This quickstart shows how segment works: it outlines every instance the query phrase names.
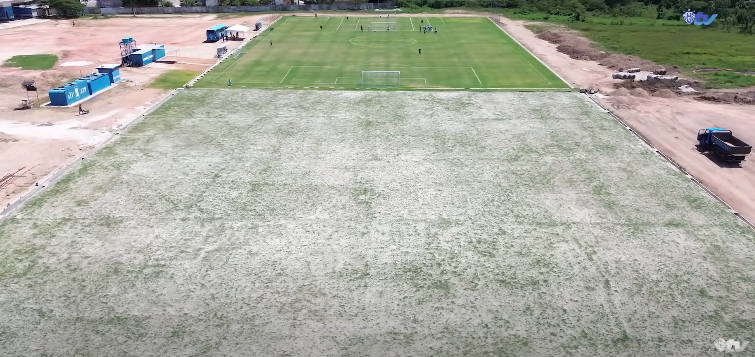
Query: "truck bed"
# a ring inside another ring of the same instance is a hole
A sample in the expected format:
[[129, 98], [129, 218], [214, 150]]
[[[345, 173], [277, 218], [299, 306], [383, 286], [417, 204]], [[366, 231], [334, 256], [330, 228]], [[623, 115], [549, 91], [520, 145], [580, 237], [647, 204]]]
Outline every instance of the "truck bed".
[[750, 145], [732, 135], [731, 131], [721, 131], [713, 133], [713, 139], [716, 143], [722, 149], [727, 151], [732, 154], [745, 155], [750, 153], [752, 148]]

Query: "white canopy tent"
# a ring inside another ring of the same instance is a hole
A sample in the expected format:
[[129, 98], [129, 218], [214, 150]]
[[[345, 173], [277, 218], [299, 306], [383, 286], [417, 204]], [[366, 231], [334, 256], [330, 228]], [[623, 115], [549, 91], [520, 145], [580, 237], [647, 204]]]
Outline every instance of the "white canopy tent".
[[246, 32], [248, 32], [249, 28], [239, 24], [238, 24], [228, 28], [227, 30], [229, 33], [229, 37], [232, 39], [243, 39], [245, 36]]

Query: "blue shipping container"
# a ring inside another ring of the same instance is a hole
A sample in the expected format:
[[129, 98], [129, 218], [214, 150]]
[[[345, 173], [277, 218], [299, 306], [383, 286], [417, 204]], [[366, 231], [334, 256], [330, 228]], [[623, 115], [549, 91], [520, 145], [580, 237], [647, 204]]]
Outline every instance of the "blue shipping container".
[[130, 54], [130, 58], [132, 62], [135, 66], [145, 66], [149, 64], [153, 61], [154, 57], [152, 50], [140, 50]]
[[99, 73], [107, 74], [110, 80], [110, 83], [113, 84], [119, 82], [121, 79], [119, 69], [121, 65], [113, 64], [107, 64], [99, 66], [96, 68]]
[[158, 45], [161, 47], [157, 47], [153, 48], [153, 52], [154, 60], [156, 61], [160, 59], [165, 57], [165, 50], [164, 45]]
[[3, 18], [9, 20], [14, 20], [14, 12], [12, 7], [9, 6], [0, 8], [0, 18]]
[[32, 16], [32, 9], [30, 8], [14, 6], [13, 8], [12, 6], [13, 14], [17, 17], [27, 17], [27, 18]]
[[88, 84], [88, 89], [91, 96], [103, 90], [107, 89], [111, 85], [110, 80], [107, 74], [98, 73], [94, 73], [81, 79], [87, 80]]
[[48, 91], [48, 93], [50, 100], [50, 104], [53, 106], [67, 106], [73, 103], [75, 97], [74, 92], [76, 85], [72, 83], [68, 83], [61, 86], [52, 89]]
[[220, 40], [222, 36], [227, 34], [227, 30], [228, 26], [223, 24], [219, 24], [219, 25], [214, 26], [206, 30], [206, 33], [207, 41], [216, 41]]

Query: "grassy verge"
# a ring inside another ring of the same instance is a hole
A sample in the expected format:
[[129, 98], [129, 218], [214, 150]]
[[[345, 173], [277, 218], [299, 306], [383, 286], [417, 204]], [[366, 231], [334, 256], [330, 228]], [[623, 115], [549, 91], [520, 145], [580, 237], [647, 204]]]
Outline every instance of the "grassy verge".
[[19, 67], [25, 70], [44, 70], [53, 68], [59, 58], [55, 55], [43, 54], [41, 55], [20, 55], [12, 57], [2, 64], [3, 67]]
[[[590, 17], [584, 21], [578, 22], [570, 21], [568, 17], [533, 13], [526, 14], [509, 11], [504, 14], [512, 18], [539, 21], [562, 24], [580, 32], [589, 39], [595, 41], [601, 49], [613, 52], [633, 55], [668, 66], [677, 66], [687, 75], [703, 80], [711, 88], [729, 88], [755, 86], [755, 76], [735, 71], [752, 71], [755, 60], [755, 37], [738, 33], [736, 31], [728, 32], [716, 26], [709, 27], [691, 26], [681, 21], [665, 20], [656, 20], [652, 18], [606, 17]], [[696, 68], [717, 68], [735, 70], [724, 72], [694, 73]], [[542, 25], [538, 27], [530, 30], [543, 29]]]
[[153, 88], [169, 90], [182, 87], [201, 72], [196, 71], [186, 70], [173, 70], [163, 74], [150, 84], [149, 87]]

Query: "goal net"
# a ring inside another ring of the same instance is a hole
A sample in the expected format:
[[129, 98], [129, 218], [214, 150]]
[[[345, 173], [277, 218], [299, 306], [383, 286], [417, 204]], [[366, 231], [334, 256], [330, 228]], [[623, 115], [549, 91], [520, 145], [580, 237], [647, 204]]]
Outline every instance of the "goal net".
[[397, 27], [396, 22], [371, 22], [370, 27], [373, 31], [396, 31]]
[[400, 71], [362, 71], [360, 83], [360, 86], [365, 87], [392, 87], [400, 85]]

